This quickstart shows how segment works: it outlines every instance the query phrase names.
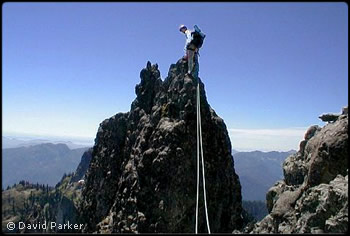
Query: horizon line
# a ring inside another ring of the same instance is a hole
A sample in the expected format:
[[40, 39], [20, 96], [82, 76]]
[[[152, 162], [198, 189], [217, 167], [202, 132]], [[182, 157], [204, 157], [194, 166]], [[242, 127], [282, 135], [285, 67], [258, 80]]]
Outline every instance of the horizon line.
[[95, 136], [88, 136], [70, 135], [51, 134], [30, 133], [28, 132], [20, 132], [6, 131], [2, 131], [2, 136], [5, 137], [16, 137], [21, 138], [19, 137], [36, 138], [47, 138], [62, 139], [60, 138], [68, 139], [66, 138], [75, 139], [88, 139], [93, 141], [95, 138]]
[[[72, 135], [53, 134], [43, 133], [20, 132], [14, 131], [3, 131], [2, 129], [2, 136], [7, 137], [5, 136], [9, 136], [38, 137], [63, 138], [84, 139], [95, 139], [96, 135], [94, 136]], [[274, 128], [227, 128], [227, 131], [236, 132], [248, 132], [252, 134], [257, 134], [257, 135], [261, 134], [260, 132], [266, 133], [264, 132], [285, 131], [299, 131], [303, 130], [306, 132], [309, 127], [304, 127], [298, 126], [296, 127]]]

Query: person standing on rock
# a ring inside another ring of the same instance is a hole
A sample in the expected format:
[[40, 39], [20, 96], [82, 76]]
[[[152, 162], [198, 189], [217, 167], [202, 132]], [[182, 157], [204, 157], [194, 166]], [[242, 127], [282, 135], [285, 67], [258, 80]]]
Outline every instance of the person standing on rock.
[[198, 77], [199, 66], [198, 63], [198, 52], [200, 47], [202, 46], [204, 38], [205, 38], [205, 34], [201, 32], [197, 25], [194, 25], [194, 31], [189, 30], [185, 25], [180, 25], [179, 29], [180, 31], [181, 32], [185, 34], [186, 38], [185, 49], [184, 47], [185, 54], [184, 59], [188, 61], [188, 73], [186, 73], [190, 75], [193, 71], [194, 72], [194, 76]]

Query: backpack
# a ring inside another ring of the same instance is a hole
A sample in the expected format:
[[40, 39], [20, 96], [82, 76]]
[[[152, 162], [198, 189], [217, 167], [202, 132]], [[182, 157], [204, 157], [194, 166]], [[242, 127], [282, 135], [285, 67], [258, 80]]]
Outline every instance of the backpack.
[[204, 33], [203, 36], [197, 31], [197, 27], [195, 27], [195, 31], [194, 31], [190, 34], [192, 35], [192, 39], [191, 44], [193, 44], [197, 49], [201, 48], [205, 37]]

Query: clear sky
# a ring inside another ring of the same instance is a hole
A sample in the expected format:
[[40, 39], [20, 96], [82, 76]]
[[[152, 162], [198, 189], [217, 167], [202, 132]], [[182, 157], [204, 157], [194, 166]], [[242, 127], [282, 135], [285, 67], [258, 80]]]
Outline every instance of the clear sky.
[[348, 6], [344, 3], [198, 3], [170, 2], [166, 3], [6, 3], [2, 5], [2, 69], [2, 115], [3, 133], [22, 133], [42, 135], [88, 137], [94, 138], [100, 122], [119, 112], [129, 111], [131, 102], [135, 99], [135, 85], [140, 82], [139, 73], [148, 60], [159, 65], [162, 79], [166, 77], [170, 65], [182, 57], [185, 38], [177, 29], [181, 23], [192, 29], [196, 23], [207, 36], [200, 54], [200, 76], [205, 85], [208, 101], [219, 116], [223, 118], [229, 130], [233, 148], [240, 150], [283, 150], [296, 149], [307, 127], [314, 124], [324, 125], [317, 117], [324, 112], [340, 112], [341, 108], [348, 104]]

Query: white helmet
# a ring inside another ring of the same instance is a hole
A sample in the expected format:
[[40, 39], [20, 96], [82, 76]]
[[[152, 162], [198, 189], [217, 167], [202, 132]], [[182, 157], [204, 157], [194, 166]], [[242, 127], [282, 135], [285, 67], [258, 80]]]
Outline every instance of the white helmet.
[[187, 30], [187, 27], [186, 26], [182, 24], [182, 25], [179, 26], [179, 30], [181, 31], [181, 29], [186, 28]]

